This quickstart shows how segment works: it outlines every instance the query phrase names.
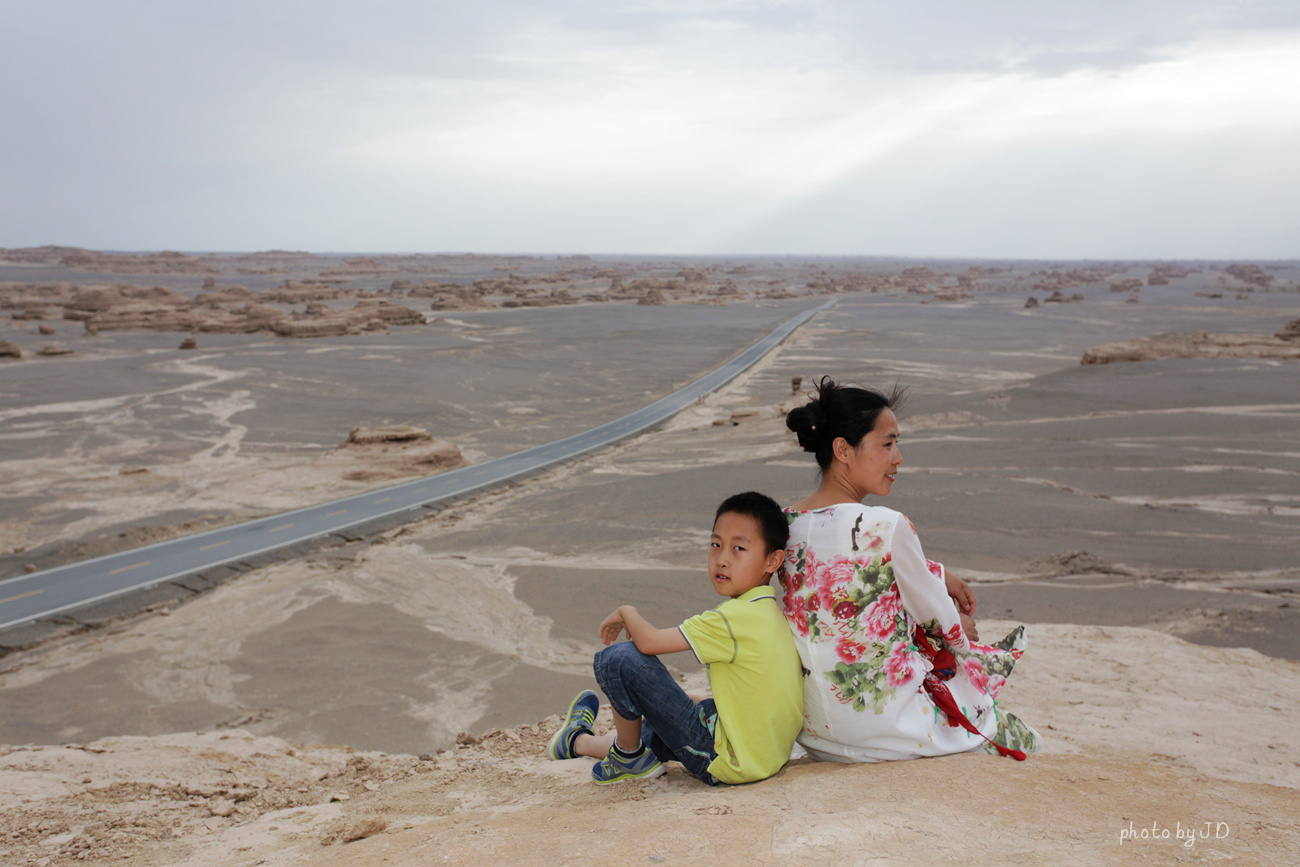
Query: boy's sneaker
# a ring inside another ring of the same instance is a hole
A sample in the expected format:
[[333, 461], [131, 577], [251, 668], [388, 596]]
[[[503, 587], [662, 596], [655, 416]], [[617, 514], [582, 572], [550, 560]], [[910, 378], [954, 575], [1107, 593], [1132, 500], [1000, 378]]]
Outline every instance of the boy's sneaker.
[[603, 785], [635, 780], [643, 780], [655, 778], [665, 773], [665, 767], [648, 747], [642, 746], [640, 752], [632, 758], [625, 758], [612, 747], [605, 759], [593, 766], [592, 775], [595, 782]]
[[587, 690], [577, 695], [571, 704], [565, 722], [548, 743], [548, 756], [553, 760], [564, 760], [577, 757], [572, 748], [577, 736], [582, 733], [593, 734], [594, 722], [600, 706], [598, 697], [594, 691]]

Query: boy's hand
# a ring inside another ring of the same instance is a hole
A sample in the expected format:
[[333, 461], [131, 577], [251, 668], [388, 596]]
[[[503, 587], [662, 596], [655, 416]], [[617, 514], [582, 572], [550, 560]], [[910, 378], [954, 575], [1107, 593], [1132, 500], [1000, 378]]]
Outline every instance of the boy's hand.
[[646, 655], [655, 655], [689, 650], [690, 646], [683, 633], [678, 628], [658, 629], [641, 617], [634, 606], [624, 605], [617, 609], [603, 621], [598, 630], [598, 637], [606, 647], [618, 640], [621, 633], [625, 631], [638, 650]]
[[972, 590], [966, 582], [945, 570], [945, 582], [947, 593], [954, 601], [960, 613], [969, 616], [973, 616], [976, 606], [976, 600]]
[[[621, 633], [627, 629], [622, 606], [607, 617], [601, 624], [598, 630], [598, 636], [604, 646], [608, 646], [618, 640]], [[631, 638], [631, 632], [628, 637]]]

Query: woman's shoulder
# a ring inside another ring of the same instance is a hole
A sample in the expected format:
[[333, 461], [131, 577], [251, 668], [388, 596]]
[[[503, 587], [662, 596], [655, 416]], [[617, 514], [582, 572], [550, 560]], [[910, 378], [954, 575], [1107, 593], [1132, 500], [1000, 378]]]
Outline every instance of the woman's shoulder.
[[791, 507], [784, 508], [783, 512], [788, 515], [797, 517], [802, 516], [822, 516], [840, 518], [848, 516], [869, 515], [873, 517], [897, 519], [903, 517], [902, 513], [884, 506], [870, 505], [859, 503], [841, 503], [817, 509], [807, 510], [801, 510]]
[[900, 521], [907, 521], [906, 516], [895, 510], [881, 506], [870, 506], [858, 503], [842, 503], [812, 510], [783, 509], [792, 528], [803, 526], [829, 528], [842, 527], [847, 531], [856, 525], [860, 528], [872, 527], [877, 528], [892, 527]]

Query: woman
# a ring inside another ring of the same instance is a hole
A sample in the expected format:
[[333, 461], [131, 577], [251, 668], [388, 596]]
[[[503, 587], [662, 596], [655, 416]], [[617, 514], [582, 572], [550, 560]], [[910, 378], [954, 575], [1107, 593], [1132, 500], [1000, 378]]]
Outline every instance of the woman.
[[889, 495], [901, 460], [895, 409], [900, 404], [901, 390], [886, 395], [869, 389], [839, 386], [825, 376], [813, 401], [788, 413], [787, 423], [804, 449], [815, 454], [821, 471], [819, 487], [809, 496], [786, 510], [791, 530], [782, 572], [783, 604], [805, 671], [805, 723], [798, 742], [817, 760], [866, 762], [951, 754], [979, 749], [1035, 751], [1041, 742], [1037, 732], [998, 706], [996, 696], [1026, 645], [1022, 626], [992, 647], [974, 643], [973, 622], [963, 619], [953, 599], [973, 615], [974, 599], [964, 581], [945, 577], [943, 566], [925, 559], [914, 528], [903, 514], [881, 506], [861, 504], [864, 497]]

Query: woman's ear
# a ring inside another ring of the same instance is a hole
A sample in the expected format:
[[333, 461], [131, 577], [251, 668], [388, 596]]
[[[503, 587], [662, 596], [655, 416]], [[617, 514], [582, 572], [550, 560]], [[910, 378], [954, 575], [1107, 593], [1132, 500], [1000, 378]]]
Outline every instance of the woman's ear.
[[769, 574], [773, 574], [781, 567], [785, 560], [785, 550], [778, 549], [769, 553], [765, 562], [765, 572]]
[[832, 444], [832, 452], [835, 458], [842, 462], [846, 463], [850, 460], [850, 455], [853, 451], [853, 447], [849, 445], [846, 439], [842, 437], [837, 437]]

